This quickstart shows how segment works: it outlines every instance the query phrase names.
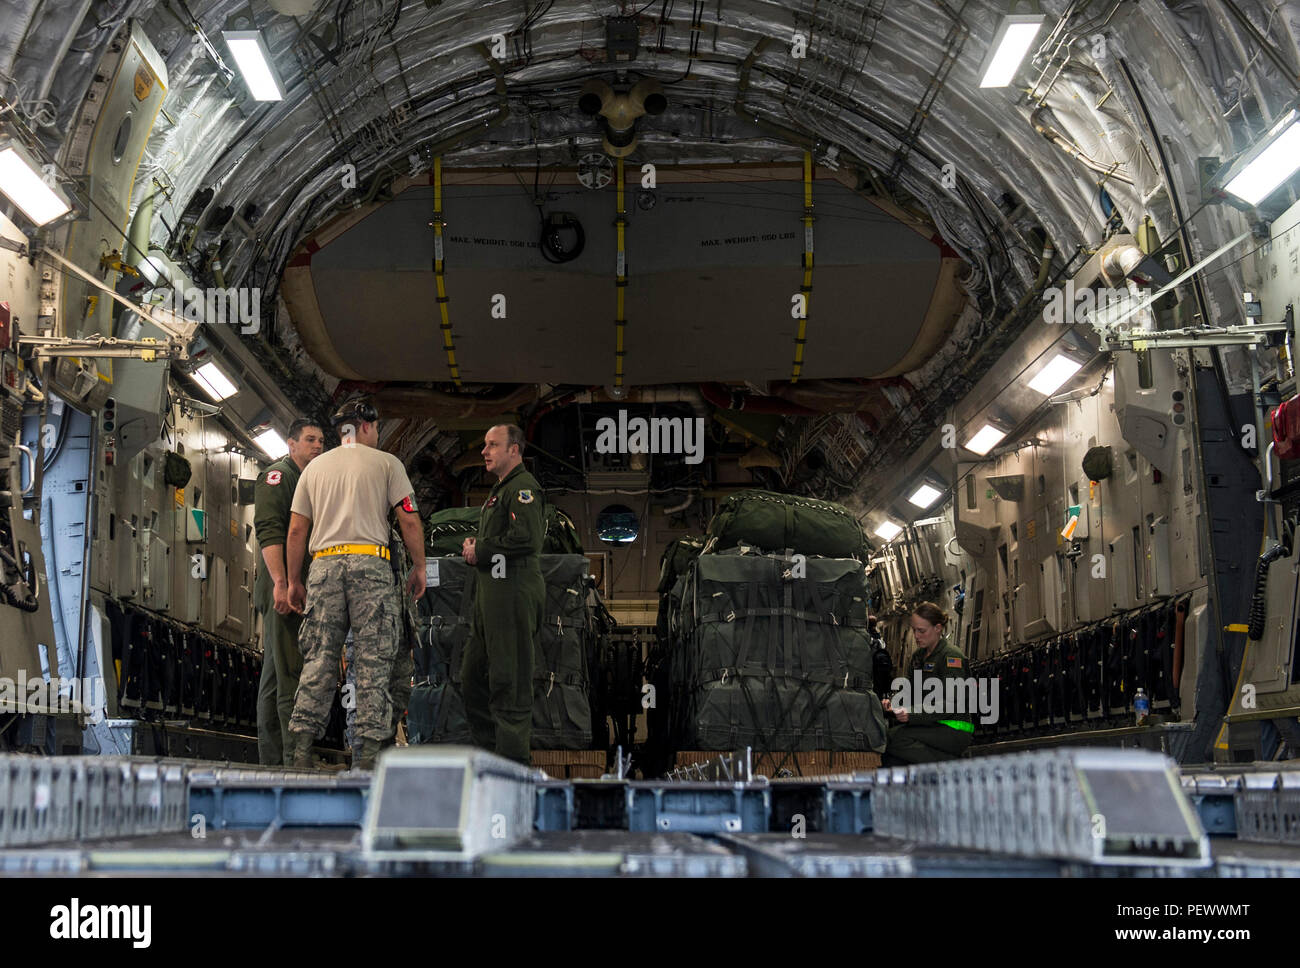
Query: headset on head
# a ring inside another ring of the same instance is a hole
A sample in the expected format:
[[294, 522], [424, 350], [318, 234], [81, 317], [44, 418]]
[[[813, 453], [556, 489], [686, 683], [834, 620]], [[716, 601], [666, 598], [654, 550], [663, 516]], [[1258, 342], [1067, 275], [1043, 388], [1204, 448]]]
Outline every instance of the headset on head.
[[331, 419], [332, 424], [336, 427], [345, 421], [352, 420], [363, 422], [376, 422], [379, 418], [378, 412], [372, 403], [365, 399], [357, 399], [346, 403], [337, 410]]

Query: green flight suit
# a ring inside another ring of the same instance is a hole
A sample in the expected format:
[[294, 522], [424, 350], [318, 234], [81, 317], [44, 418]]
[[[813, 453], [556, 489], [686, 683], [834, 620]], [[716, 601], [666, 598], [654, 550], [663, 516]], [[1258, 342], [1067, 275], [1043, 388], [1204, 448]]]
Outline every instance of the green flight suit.
[[478, 572], [471, 632], [462, 659], [463, 697], [472, 740], [478, 746], [525, 764], [530, 764], [535, 649], [544, 619], [545, 586], [539, 561], [545, 529], [545, 499], [534, 477], [520, 464], [493, 487], [482, 510], [475, 547]]
[[[907, 723], [895, 725], [889, 729], [883, 766], [940, 761], [958, 757], [968, 748], [973, 738], [973, 719], [968, 705], [959, 711], [946, 709], [941, 712], [922, 712], [923, 695], [929, 681], [938, 679], [942, 686], [949, 679], [966, 679], [969, 664], [960, 650], [944, 636], [928, 656], [919, 647], [913, 654], [906, 673], [912, 695], [909, 703], [904, 703], [909, 714]], [[922, 693], [917, 693], [914, 675], [921, 673]]]
[[[259, 684], [257, 716], [259, 759], [260, 765], [283, 765], [284, 750], [289, 745], [289, 721], [303, 664], [298, 638], [303, 616], [294, 612], [282, 617], [273, 607], [273, 579], [260, 553], [261, 549], [274, 545], [286, 546], [291, 504], [301, 471], [290, 458], [286, 457], [271, 464], [258, 478], [255, 491], [255, 533], [259, 550], [257, 576], [254, 592], [254, 605], [263, 616], [263, 666]], [[302, 567], [305, 583], [309, 556]]]

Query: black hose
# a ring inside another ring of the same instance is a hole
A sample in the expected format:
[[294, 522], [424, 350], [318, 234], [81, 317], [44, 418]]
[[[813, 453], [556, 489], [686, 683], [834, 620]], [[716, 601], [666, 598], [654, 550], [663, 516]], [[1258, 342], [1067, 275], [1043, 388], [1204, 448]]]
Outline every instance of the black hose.
[[[563, 213], [556, 216], [552, 216], [551, 220], [543, 218], [538, 246], [544, 258], [555, 264], [567, 263], [577, 258], [583, 251], [585, 244], [585, 233], [579, 221], [570, 213]], [[560, 236], [560, 230], [571, 230], [575, 236], [573, 248], [566, 248]]]
[[1266, 594], [1268, 571], [1272, 562], [1285, 555], [1285, 545], [1277, 544], [1260, 556], [1257, 563], [1254, 589], [1249, 614], [1248, 636], [1251, 641], [1261, 640], [1268, 611]]

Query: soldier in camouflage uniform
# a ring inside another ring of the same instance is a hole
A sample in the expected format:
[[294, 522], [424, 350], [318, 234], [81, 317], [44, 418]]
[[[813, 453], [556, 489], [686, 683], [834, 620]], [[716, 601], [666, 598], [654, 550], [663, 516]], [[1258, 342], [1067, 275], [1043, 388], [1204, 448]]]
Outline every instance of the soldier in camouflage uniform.
[[[291, 605], [305, 613], [300, 641], [305, 662], [290, 726], [292, 765], [311, 766], [311, 744], [327, 727], [345, 636], [353, 630], [357, 745], [353, 749], [353, 768], [368, 769], [393, 727], [393, 706], [390, 683], [394, 661], [403, 642], [399, 591], [390, 566], [388, 511], [396, 507], [399, 528], [414, 565], [406, 584], [413, 598], [422, 597], [425, 585], [424, 534], [405, 469], [395, 456], [378, 450], [378, 413], [368, 401], [356, 400], [344, 405], [332, 418], [343, 445], [317, 459], [303, 474], [294, 497], [288, 541]], [[301, 554], [307, 548], [312, 555], [309, 589], [301, 581]]]
[[[887, 745], [883, 760], [885, 766], [938, 761], [959, 757], [972, 743], [974, 727], [970, 710], [946, 710], [935, 713], [914, 712], [902, 707], [892, 707], [888, 699], [882, 706], [897, 717], [897, 724], [889, 729]], [[941, 688], [949, 678], [965, 679], [967, 664], [965, 656], [946, 638], [947, 616], [936, 604], [924, 602], [914, 608], [911, 618], [911, 626], [916, 645], [906, 675], [909, 683], [915, 683], [914, 673], [921, 673], [922, 692], [930, 679], [939, 679]], [[912, 700], [913, 706], [919, 709], [922, 699], [919, 690]]]
[[461, 549], [467, 563], [478, 568], [473, 622], [462, 660], [462, 688], [466, 713], [474, 744], [525, 764], [530, 764], [534, 661], [536, 645], [544, 619], [545, 585], [539, 563], [545, 530], [545, 499], [535, 478], [522, 466], [523, 433], [516, 425], [500, 425], [487, 431], [483, 453], [487, 470], [499, 477], [483, 507], [477, 538], [466, 538]]
[[301, 471], [323, 450], [324, 436], [320, 425], [300, 418], [290, 426], [288, 438], [289, 454], [271, 464], [257, 479], [255, 494], [255, 533], [264, 565], [258, 570], [254, 594], [255, 607], [263, 616], [263, 664], [258, 696], [257, 719], [260, 764], [276, 767], [283, 764], [283, 752], [289, 741], [289, 725], [302, 664], [297, 638], [302, 617], [290, 608], [288, 598], [288, 577], [284, 549], [290, 521], [290, 507]]

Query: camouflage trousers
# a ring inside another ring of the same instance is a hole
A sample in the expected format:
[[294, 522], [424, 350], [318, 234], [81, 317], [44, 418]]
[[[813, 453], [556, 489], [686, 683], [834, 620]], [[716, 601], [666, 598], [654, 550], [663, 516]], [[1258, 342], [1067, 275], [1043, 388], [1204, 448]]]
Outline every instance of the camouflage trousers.
[[[414, 664], [411, 650], [405, 643], [400, 643], [392, 667], [389, 685], [393, 716], [390, 739], [395, 737], [397, 728], [406, 712], [413, 689]], [[346, 642], [346, 656], [347, 668], [345, 683], [351, 686], [351, 694], [356, 695], [356, 674], [354, 664], [354, 635], [350, 630]], [[356, 706], [354, 702], [346, 708], [345, 727], [345, 738], [348, 748], [356, 748]]]
[[390, 678], [401, 635], [399, 593], [389, 561], [370, 555], [337, 555], [314, 560], [308, 581], [305, 614], [298, 642], [304, 658], [290, 729], [295, 732], [310, 732], [315, 738], [322, 735], [329, 721], [346, 636], [351, 628], [354, 635], [355, 692], [356, 735], [383, 742], [392, 732], [393, 701], [390, 692]]

